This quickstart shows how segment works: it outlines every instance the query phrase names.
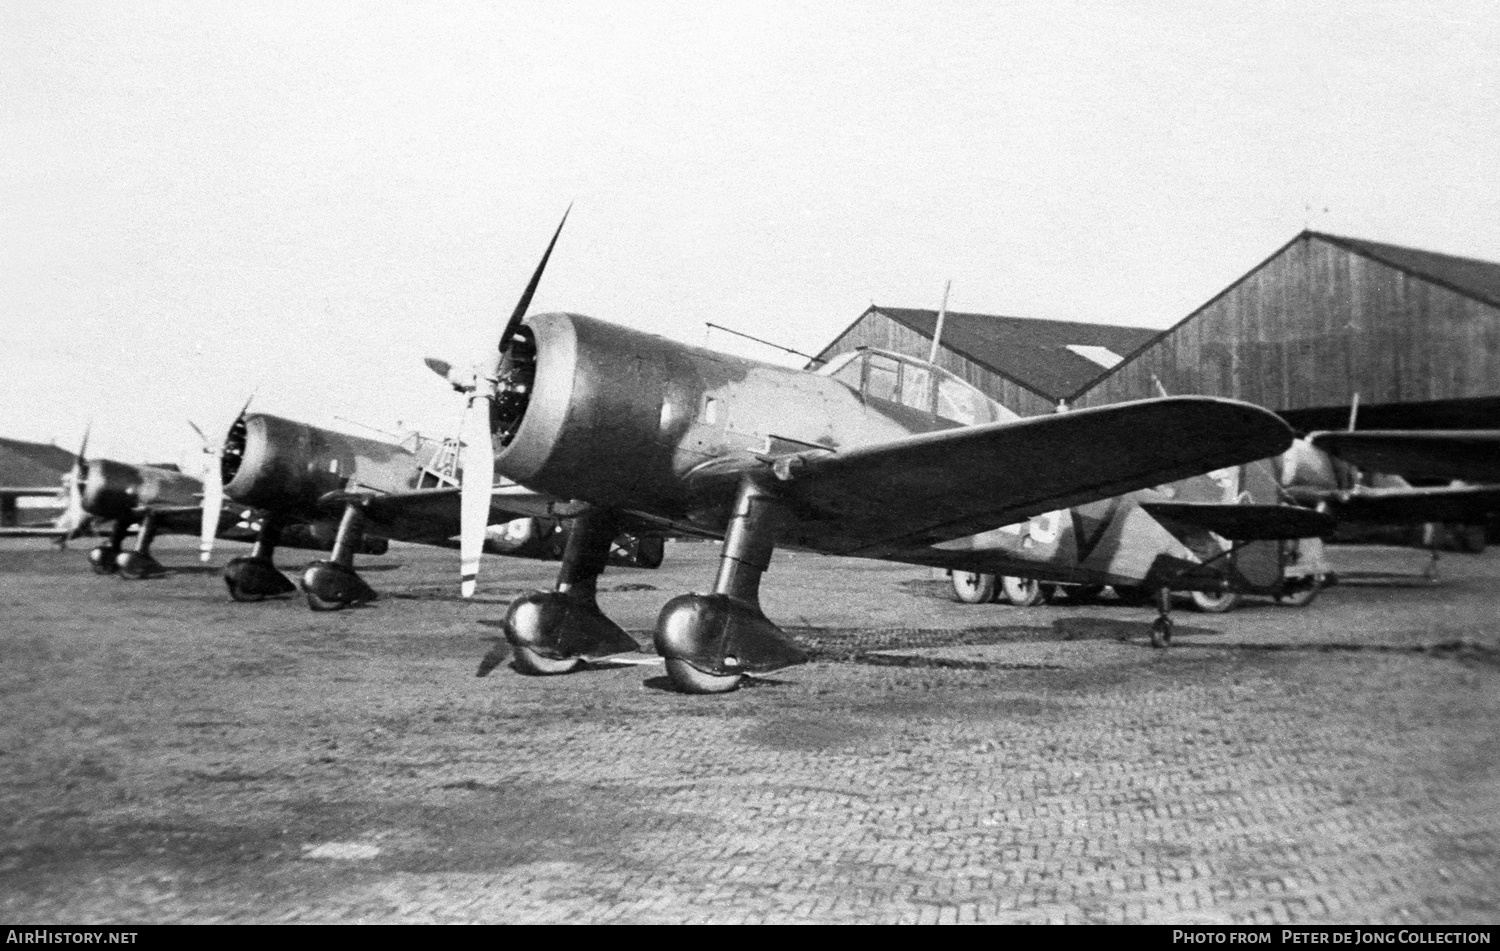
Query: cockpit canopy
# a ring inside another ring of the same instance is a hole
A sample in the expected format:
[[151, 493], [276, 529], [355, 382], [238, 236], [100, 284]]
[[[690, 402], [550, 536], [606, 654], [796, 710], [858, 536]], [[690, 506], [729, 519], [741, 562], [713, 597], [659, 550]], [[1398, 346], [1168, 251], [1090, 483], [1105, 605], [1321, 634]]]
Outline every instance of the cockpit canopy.
[[846, 384], [865, 398], [897, 403], [935, 415], [963, 425], [971, 425], [1018, 419], [1018, 415], [988, 397], [984, 393], [955, 374], [920, 359], [888, 351], [861, 348], [834, 359], [818, 372]]

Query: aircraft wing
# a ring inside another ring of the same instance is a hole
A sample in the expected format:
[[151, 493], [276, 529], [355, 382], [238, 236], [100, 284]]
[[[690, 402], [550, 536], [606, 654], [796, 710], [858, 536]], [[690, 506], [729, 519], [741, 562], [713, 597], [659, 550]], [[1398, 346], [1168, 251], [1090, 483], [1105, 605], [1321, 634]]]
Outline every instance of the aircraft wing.
[[1500, 430], [1440, 431], [1371, 430], [1348, 432], [1317, 432], [1309, 437], [1314, 446], [1366, 470], [1420, 479], [1453, 479], [1500, 482]]
[[0, 538], [27, 537], [40, 537], [57, 538], [70, 533], [68, 528], [49, 525], [36, 525], [32, 526], [0, 527]]
[[[415, 542], [443, 542], [460, 535], [461, 490], [458, 486], [369, 495], [363, 509], [373, 528], [381, 536], [395, 540]], [[516, 485], [497, 486], [491, 495], [489, 524], [498, 524], [529, 516], [565, 517], [574, 513], [554, 499]], [[337, 492], [334, 497], [324, 497], [326, 502], [339, 502], [348, 496]]]
[[[187, 534], [196, 535], [200, 531], [203, 508], [199, 505], [152, 505], [148, 507], [155, 517], [158, 532]], [[240, 525], [243, 507], [226, 507], [221, 510], [216, 537], [236, 541], [255, 541], [257, 532]]]
[[[1368, 488], [1323, 493], [1317, 503], [1340, 521], [1395, 525], [1431, 522], [1475, 523], [1500, 510], [1500, 485], [1480, 486], [1418, 487], [1378, 489]], [[1305, 490], [1300, 494], [1307, 499]]]
[[788, 543], [830, 553], [879, 557], [1016, 523], [1036, 514], [1076, 505], [1279, 454], [1292, 443], [1292, 431], [1276, 415], [1246, 403], [1202, 397], [1173, 397], [915, 435], [885, 443], [834, 452], [812, 450], [776, 460], [774, 470], [784, 481], [793, 517], [783, 534]]
[[1272, 504], [1206, 504], [1182, 502], [1143, 502], [1140, 506], [1170, 529], [1176, 525], [1206, 530], [1233, 541], [1277, 540], [1316, 537], [1332, 534], [1338, 521], [1330, 515], [1302, 507]]

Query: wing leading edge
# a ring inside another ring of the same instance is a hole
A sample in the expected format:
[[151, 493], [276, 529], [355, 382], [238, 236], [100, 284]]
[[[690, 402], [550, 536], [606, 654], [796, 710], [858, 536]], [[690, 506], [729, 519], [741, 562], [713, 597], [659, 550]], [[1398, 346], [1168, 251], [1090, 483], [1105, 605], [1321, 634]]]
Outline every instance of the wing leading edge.
[[1310, 440], [1314, 446], [1366, 470], [1417, 479], [1458, 479], [1480, 482], [1489, 481], [1500, 482], [1500, 430], [1452, 431], [1368, 431], [1312, 433]]
[[794, 516], [786, 532], [788, 542], [828, 553], [882, 557], [1018, 522], [1036, 514], [1072, 506], [1275, 455], [1291, 445], [1293, 431], [1273, 413], [1242, 402], [1204, 397], [1171, 397], [917, 435], [882, 444], [832, 453], [813, 452], [777, 463]]

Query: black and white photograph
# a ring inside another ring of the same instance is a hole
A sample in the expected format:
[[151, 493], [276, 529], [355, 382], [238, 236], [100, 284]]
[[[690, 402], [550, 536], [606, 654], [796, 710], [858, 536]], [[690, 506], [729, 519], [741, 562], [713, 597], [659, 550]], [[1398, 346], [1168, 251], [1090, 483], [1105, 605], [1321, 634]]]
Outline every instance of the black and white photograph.
[[1485, 0], [929, 0], [9, 0], [0, 6], [0, 918], [8, 943], [127, 943], [161, 925], [840, 924], [1145, 925], [1160, 943], [1490, 943], [1500, 916], [1500, 7]]

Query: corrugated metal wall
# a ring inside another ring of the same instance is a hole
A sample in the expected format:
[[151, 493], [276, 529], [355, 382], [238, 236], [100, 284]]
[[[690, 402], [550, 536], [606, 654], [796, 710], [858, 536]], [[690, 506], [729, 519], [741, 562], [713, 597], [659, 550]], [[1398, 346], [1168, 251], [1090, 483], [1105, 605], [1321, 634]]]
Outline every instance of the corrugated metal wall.
[[[877, 311], [870, 311], [820, 353], [827, 360], [860, 347], [870, 347], [892, 351], [926, 359], [931, 348], [931, 341]], [[1047, 414], [1055, 411], [1054, 402], [1008, 380], [946, 348], [940, 348], [937, 364], [972, 384], [1002, 405], [1023, 416]]]
[[1304, 234], [1121, 367], [1077, 401], [1082, 407], [1156, 396], [1153, 373], [1173, 395], [1197, 394], [1237, 398], [1276, 410], [1346, 406], [1355, 392], [1365, 404], [1377, 404], [1500, 395], [1500, 310], [1313, 236]]

